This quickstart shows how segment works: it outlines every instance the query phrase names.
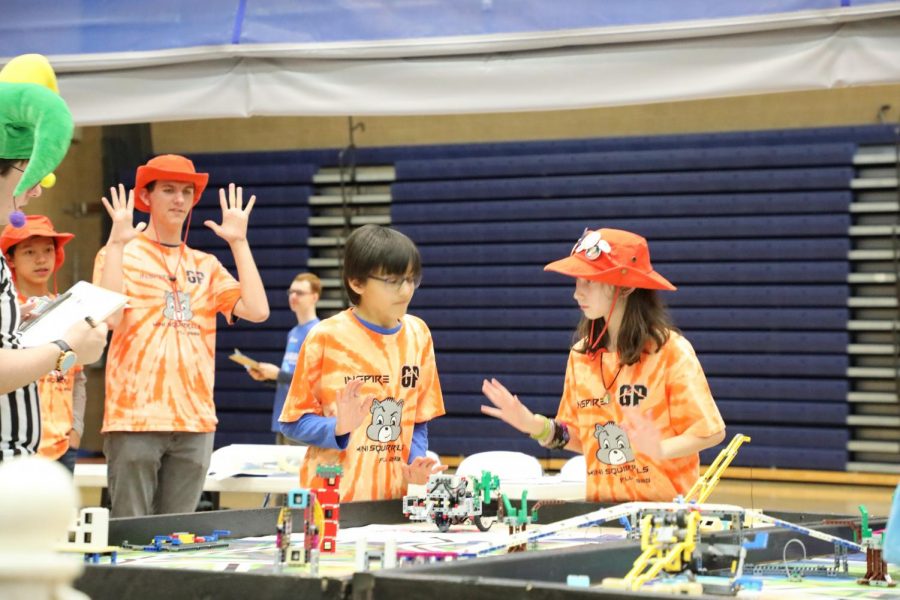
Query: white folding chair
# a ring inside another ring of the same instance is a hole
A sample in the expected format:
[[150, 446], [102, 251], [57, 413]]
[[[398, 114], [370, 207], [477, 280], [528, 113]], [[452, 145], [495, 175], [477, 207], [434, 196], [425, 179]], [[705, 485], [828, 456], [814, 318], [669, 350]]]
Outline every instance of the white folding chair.
[[560, 476], [563, 481], [586, 481], [586, 468], [585, 457], [582, 455], [578, 455], [568, 460], [563, 466], [560, 471]]
[[534, 457], [520, 452], [502, 451], [489, 451], [474, 454], [465, 458], [456, 469], [456, 474], [470, 476], [479, 477], [484, 470], [489, 471], [500, 478], [501, 482], [504, 478], [509, 479], [540, 479], [543, 475], [543, 470], [538, 460]]

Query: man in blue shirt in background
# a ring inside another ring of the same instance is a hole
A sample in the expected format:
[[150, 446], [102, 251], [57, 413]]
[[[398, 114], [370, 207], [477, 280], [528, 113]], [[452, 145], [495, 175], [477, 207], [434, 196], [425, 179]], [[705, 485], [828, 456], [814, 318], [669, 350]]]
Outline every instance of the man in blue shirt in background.
[[302, 273], [295, 277], [288, 290], [289, 306], [296, 316], [298, 324], [289, 331], [284, 356], [280, 367], [270, 363], [259, 363], [258, 367], [248, 369], [251, 377], [258, 381], [276, 381], [276, 389], [272, 417], [272, 431], [276, 433], [276, 445], [298, 445], [298, 443], [286, 437], [280, 432], [279, 419], [293, 376], [296, 366], [298, 354], [304, 340], [309, 332], [319, 321], [316, 315], [316, 305], [320, 297], [321, 289], [321, 280], [313, 273]]

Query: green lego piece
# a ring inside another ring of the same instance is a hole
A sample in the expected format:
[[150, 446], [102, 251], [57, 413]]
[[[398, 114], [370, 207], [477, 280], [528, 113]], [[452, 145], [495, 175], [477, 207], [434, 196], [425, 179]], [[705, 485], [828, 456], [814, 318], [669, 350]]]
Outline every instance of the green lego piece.
[[861, 538], [860, 542], [867, 539], [872, 537], [872, 529], [868, 526], [869, 520], [869, 515], [867, 509], [864, 505], [859, 505], [859, 509], [861, 514]]
[[316, 469], [316, 474], [317, 476], [325, 478], [341, 476], [343, 473], [343, 469], [341, 465], [318, 465]]
[[482, 503], [489, 504], [491, 500], [491, 492], [494, 490], [499, 489], [500, 482], [498, 476], [492, 474], [488, 471], [483, 471], [480, 480], [477, 479], [473, 481], [473, 487], [475, 496], [482, 495]]

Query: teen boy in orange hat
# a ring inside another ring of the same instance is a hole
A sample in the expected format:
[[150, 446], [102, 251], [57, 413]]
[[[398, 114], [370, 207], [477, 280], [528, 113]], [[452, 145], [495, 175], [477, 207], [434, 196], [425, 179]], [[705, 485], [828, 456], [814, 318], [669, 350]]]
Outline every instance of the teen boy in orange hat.
[[[103, 428], [113, 517], [190, 512], [196, 508], [208, 469], [217, 421], [213, 398], [216, 315], [221, 312], [230, 323], [235, 316], [257, 323], [265, 320], [269, 313], [267, 298], [247, 240], [248, 218], [255, 202], [255, 195], [244, 205], [242, 188], [231, 185], [219, 192], [223, 223], [204, 222], [231, 247], [238, 273], [236, 280], [214, 256], [191, 248], [186, 244], [192, 209], [200, 199], [208, 180], [207, 173], [197, 173], [191, 160], [174, 154], [155, 157], [137, 170], [135, 189], [126, 196], [124, 185], [111, 190], [111, 200], [101, 199], [113, 221], [109, 239], [95, 260], [94, 281], [105, 288], [129, 295], [130, 304], [110, 321], [114, 329], [107, 361], [105, 410]], [[133, 207], [149, 213], [149, 224], [133, 225]]]
[[725, 437], [725, 425], [714, 402], [705, 375], [690, 343], [676, 330], [656, 290], [676, 290], [674, 286], [652, 268], [646, 239], [621, 229], [586, 230], [575, 245], [570, 256], [548, 264], [545, 269], [576, 278], [574, 297], [583, 313], [568, 360], [563, 393], [555, 419], [534, 414], [496, 379], [484, 381], [482, 390], [494, 406], [482, 406], [482, 412], [501, 419], [550, 448], [564, 448], [584, 454], [587, 470], [587, 499], [597, 501], [672, 501], [677, 495], [686, 493], [699, 476], [699, 451], [718, 445]]
[[[24, 303], [27, 299], [40, 297], [53, 298], [57, 296], [56, 275], [65, 261], [64, 246], [74, 238], [74, 234], [57, 232], [49, 218], [41, 215], [28, 215], [24, 227], [18, 228], [8, 224], [0, 234], [0, 249], [11, 267], [20, 302]], [[53, 371], [37, 380], [41, 419], [41, 438], [37, 453], [60, 462], [73, 473], [78, 448], [84, 431], [84, 417], [86, 400], [85, 377], [82, 367], [77, 365], [65, 371]], [[49, 285], [51, 276], [54, 280], [52, 292]]]

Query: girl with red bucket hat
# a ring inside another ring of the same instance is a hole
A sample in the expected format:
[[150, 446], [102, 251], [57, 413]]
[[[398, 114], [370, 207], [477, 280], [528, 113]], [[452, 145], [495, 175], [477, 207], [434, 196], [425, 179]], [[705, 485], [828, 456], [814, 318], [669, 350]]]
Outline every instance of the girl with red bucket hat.
[[[51, 298], [57, 295], [56, 275], [65, 261], [65, 245], [75, 237], [71, 234], [57, 232], [49, 218], [41, 215], [28, 215], [22, 227], [7, 225], [0, 234], [0, 249], [11, 267], [20, 302], [24, 303], [30, 298]], [[83, 432], [86, 397], [86, 378], [81, 366], [77, 365], [65, 371], [53, 371], [37, 380], [41, 420], [41, 435], [38, 454], [60, 462], [73, 473], [78, 449]], [[49, 288], [53, 278], [53, 291]]]
[[533, 413], [497, 380], [484, 381], [482, 391], [494, 406], [481, 406], [482, 413], [501, 419], [537, 440], [544, 447], [584, 453], [587, 472], [586, 499], [597, 501], [669, 501], [687, 492], [699, 476], [699, 451], [718, 445], [725, 438], [725, 427], [692, 346], [673, 325], [656, 291], [677, 289], [651, 267], [647, 240], [633, 233], [614, 229], [586, 230], [567, 257], [548, 264], [545, 269], [576, 278], [574, 297], [583, 313], [569, 356], [562, 398], [555, 419]]

